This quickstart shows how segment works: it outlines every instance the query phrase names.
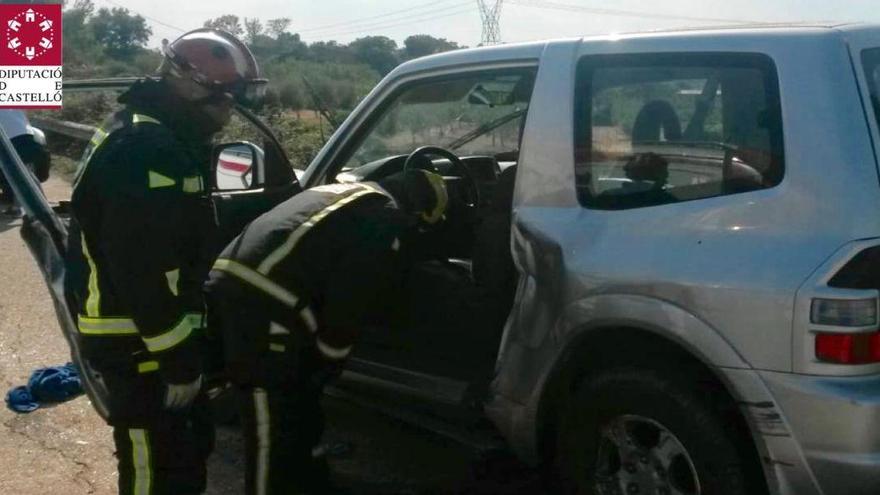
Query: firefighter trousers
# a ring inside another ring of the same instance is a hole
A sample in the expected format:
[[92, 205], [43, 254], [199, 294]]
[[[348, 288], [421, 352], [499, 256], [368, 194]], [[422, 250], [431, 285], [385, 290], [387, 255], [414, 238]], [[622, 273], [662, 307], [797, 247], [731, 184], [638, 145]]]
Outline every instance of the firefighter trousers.
[[311, 455], [323, 433], [324, 419], [320, 403], [321, 387], [291, 383], [286, 385], [273, 385], [269, 388], [244, 386], [239, 388], [240, 410], [245, 439], [246, 461], [246, 495], [262, 495], [325, 494], [328, 489], [328, 474], [326, 464]]
[[156, 372], [147, 373], [105, 372], [101, 373], [109, 395], [110, 417], [118, 465], [118, 487], [120, 495], [193, 495], [203, 493], [206, 488], [206, 461], [213, 448], [214, 432], [207, 397], [202, 393], [189, 409], [177, 412], [164, 409], [165, 386]]

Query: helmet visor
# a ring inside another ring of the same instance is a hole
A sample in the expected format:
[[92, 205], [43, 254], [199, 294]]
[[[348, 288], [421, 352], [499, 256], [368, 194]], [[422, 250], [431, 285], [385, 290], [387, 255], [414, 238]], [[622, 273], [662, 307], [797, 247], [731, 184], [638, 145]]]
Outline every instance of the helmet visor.
[[268, 82], [266, 79], [251, 79], [253, 80], [243, 81], [228, 89], [236, 102], [240, 105], [250, 108], [257, 107], [265, 98]]

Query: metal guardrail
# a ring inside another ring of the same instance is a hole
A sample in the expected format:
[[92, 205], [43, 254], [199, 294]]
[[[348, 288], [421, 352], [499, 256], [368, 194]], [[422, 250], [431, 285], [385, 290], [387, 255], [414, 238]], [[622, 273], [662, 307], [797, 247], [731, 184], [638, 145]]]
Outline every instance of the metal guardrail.
[[51, 118], [32, 116], [30, 118], [31, 124], [43, 130], [55, 133], [75, 139], [85, 141], [90, 140], [96, 131], [96, 127], [83, 124]]

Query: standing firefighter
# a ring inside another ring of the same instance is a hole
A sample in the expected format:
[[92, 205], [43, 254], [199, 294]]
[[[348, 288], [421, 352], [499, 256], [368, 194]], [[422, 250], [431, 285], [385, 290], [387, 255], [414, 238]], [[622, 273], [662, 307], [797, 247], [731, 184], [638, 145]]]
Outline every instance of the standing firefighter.
[[246, 483], [248, 494], [319, 494], [328, 492], [325, 466], [313, 459], [312, 452], [323, 432], [323, 419], [319, 401], [324, 383], [334, 376], [349, 353], [361, 327], [368, 325], [387, 325], [389, 308], [401, 269], [402, 255], [419, 217], [422, 222], [433, 223], [441, 219], [448, 199], [442, 177], [418, 169], [374, 183], [324, 185], [305, 191], [258, 218], [224, 250], [214, 266], [208, 286], [210, 319], [217, 318], [222, 333], [227, 368], [233, 381], [239, 386], [247, 452]]
[[109, 423], [113, 428], [121, 494], [197, 494], [205, 490], [205, 460], [212, 447], [213, 435], [201, 389], [202, 371], [198, 343], [204, 305], [200, 290], [210, 268], [215, 218], [207, 179], [211, 137], [229, 121], [232, 105], [255, 93], [262, 84], [254, 58], [244, 44], [230, 34], [215, 30], [201, 29], [186, 34], [164, 48], [165, 59], [159, 70], [161, 79], [140, 81], [118, 99], [124, 106], [93, 136], [75, 181], [72, 202], [74, 217], [70, 239], [71, 255], [68, 284], [79, 305], [78, 325], [83, 356], [100, 375], [108, 393]]

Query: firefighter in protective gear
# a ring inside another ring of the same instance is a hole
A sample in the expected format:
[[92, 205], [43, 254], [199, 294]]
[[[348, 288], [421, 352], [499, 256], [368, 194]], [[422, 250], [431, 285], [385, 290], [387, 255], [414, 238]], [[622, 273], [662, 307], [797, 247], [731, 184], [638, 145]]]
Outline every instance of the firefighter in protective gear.
[[243, 43], [223, 31], [200, 29], [186, 34], [164, 47], [165, 58], [159, 69], [159, 78], [139, 81], [118, 99], [125, 107], [98, 129], [88, 146], [74, 182], [67, 285], [78, 309], [79, 339], [83, 357], [99, 374], [104, 387], [118, 460], [119, 494], [197, 494], [205, 490], [205, 461], [213, 445], [213, 432], [202, 387], [202, 371], [199, 344], [204, 308], [201, 288], [216, 252], [216, 218], [207, 185], [212, 136], [227, 123], [235, 100], [243, 102], [256, 94], [255, 86], [263, 85], [255, 60]]
[[367, 325], [388, 327], [388, 314], [410, 241], [427, 223], [440, 221], [448, 201], [442, 176], [421, 170], [412, 170], [375, 183], [333, 184], [306, 190], [253, 221], [222, 253], [213, 266], [207, 287], [210, 325], [221, 330], [227, 370], [239, 390], [246, 445], [246, 494], [328, 493], [326, 466], [311, 456], [324, 428], [319, 401], [324, 383], [336, 375], [352, 347], [360, 329]]

